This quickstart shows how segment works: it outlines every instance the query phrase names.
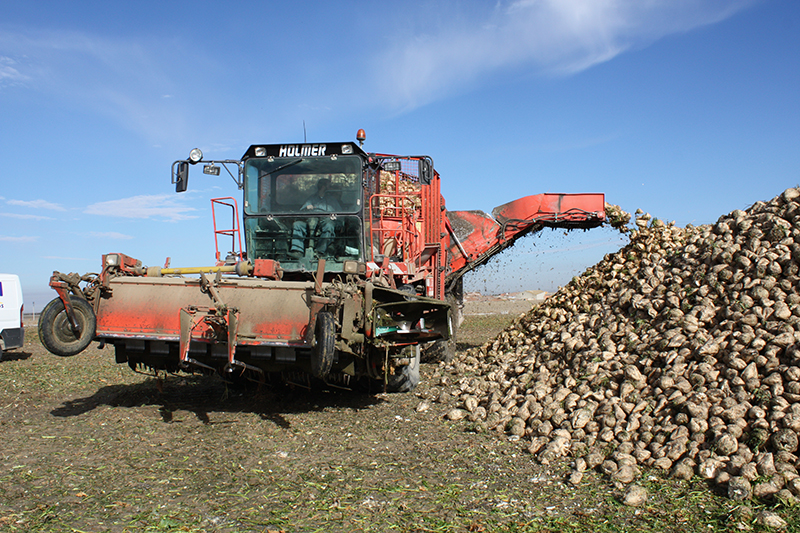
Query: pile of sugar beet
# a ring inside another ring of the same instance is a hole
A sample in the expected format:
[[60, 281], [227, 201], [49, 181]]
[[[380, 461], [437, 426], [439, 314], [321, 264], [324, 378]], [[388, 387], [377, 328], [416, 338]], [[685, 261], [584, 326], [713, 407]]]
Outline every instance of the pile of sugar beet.
[[[735, 501], [755, 497], [793, 501], [800, 492], [798, 437], [800, 426], [800, 189], [790, 189], [768, 202], [758, 202], [745, 211], [736, 210], [711, 225], [678, 227], [636, 212], [629, 245], [602, 260], [503, 331], [496, 339], [459, 355], [452, 364], [460, 377], [453, 392], [459, 403], [446, 417], [470, 420], [477, 431], [500, 431], [520, 440], [542, 465], [567, 457], [573, 462], [569, 482], [579, 484], [584, 472], [594, 469], [627, 486], [642, 475], [642, 467], [662, 470], [674, 477], [688, 479], [696, 475], [714, 482]], [[632, 217], [613, 205], [606, 209], [612, 223], [624, 228]]]

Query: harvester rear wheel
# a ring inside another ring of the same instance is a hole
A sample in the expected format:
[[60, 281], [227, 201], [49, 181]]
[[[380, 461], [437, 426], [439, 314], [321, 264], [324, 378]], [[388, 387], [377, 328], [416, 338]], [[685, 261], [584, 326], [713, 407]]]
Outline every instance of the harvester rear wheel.
[[436, 363], [441, 362], [450, 363], [455, 357], [457, 350], [457, 332], [460, 325], [463, 320], [463, 279], [459, 279], [451, 292], [448, 293], [446, 299], [450, 309], [448, 316], [448, 320], [449, 340], [438, 340], [427, 344], [423, 350], [422, 357], [422, 362], [427, 363]]
[[394, 374], [388, 376], [386, 384], [386, 392], [411, 392], [416, 388], [420, 381], [420, 349], [419, 345], [412, 345], [404, 349], [408, 351], [408, 358], [411, 359], [411, 363], [403, 366], [396, 369]]
[[449, 363], [454, 359], [457, 349], [457, 329], [454, 325], [452, 318], [448, 317], [448, 325], [450, 332], [450, 338], [447, 340], [439, 340], [428, 343], [423, 350], [423, 354], [422, 361], [426, 363], [435, 363], [442, 362]]
[[329, 312], [325, 311], [321, 311], [317, 315], [316, 319], [314, 343], [311, 356], [311, 370], [313, 376], [320, 379], [324, 379], [330, 372], [334, 359], [336, 335], [335, 322], [333, 315]]
[[44, 307], [40, 316], [38, 330], [40, 340], [46, 349], [57, 356], [73, 356], [84, 350], [94, 338], [96, 329], [96, 317], [90, 304], [84, 299], [70, 295], [70, 299], [80, 330], [78, 335], [73, 331], [64, 305], [60, 298], [55, 298]]

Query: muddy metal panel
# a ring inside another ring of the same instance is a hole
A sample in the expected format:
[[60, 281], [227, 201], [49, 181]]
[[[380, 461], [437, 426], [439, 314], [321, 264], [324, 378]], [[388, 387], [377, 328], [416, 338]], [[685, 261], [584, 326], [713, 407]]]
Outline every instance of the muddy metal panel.
[[[180, 337], [180, 310], [192, 306], [203, 309], [216, 307], [209, 293], [201, 291], [199, 278], [117, 277], [110, 280], [111, 296], [101, 300], [97, 314], [97, 338], [145, 338], [178, 341]], [[313, 282], [280, 282], [243, 278], [223, 278], [215, 288], [219, 298], [227, 307], [239, 309], [238, 328], [239, 344], [306, 345], [310, 312], [308, 303], [313, 290]], [[206, 337], [210, 339], [214, 332], [202, 324], [193, 334], [194, 339]]]

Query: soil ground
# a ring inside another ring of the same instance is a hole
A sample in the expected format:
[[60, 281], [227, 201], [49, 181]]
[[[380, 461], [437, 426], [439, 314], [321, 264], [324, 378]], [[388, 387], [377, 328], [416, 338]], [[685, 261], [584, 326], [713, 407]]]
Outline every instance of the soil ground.
[[[623, 507], [619, 502], [623, 489], [592, 473], [577, 488], [565, 482], [570, 460], [547, 468], [536, 464], [522, 446], [503, 434], [474, 434], [468, 423], [444, 421], [443, 415], [456, 404], [451, 385], [460, 378], [444, 365], [423, 365], [421, 386], [412, 394], [368, 395], [344, 391], [310, 391], [286, 388], [242, 391], [228, 388], [220, 379], [188, 376], [159, 380], [132, 372], [126, 365], [115, 365], [112, 349], [99, 350], [96, 343], [75, 358], [59, 358], [46, 352], [29, 326], [24, 349], [7, 353], [0, 366], [0, 531], [94, 532], [457, 531], [697, 531], [750, 529], [755, 508], [741, 506], [716, 496], [703, 481], [675, 482], [650, 473], [641, 481], [651, 496], [644, 508]], [[461, 350], [484, 344], [533, 303], [516, 298], [469, 298], [457, 347]]]

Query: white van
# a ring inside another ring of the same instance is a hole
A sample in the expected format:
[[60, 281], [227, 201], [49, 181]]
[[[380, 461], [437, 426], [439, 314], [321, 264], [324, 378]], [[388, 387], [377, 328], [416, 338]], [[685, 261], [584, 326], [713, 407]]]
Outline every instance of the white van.
[[0, 361], [5, 350], [22, 347], [24, 340], [24, 329], [22, 320], [23, 304], [23, 297], [19, 277], [13, 274], [0, 274], [0, 339], [2, 340], [0, 348]]

